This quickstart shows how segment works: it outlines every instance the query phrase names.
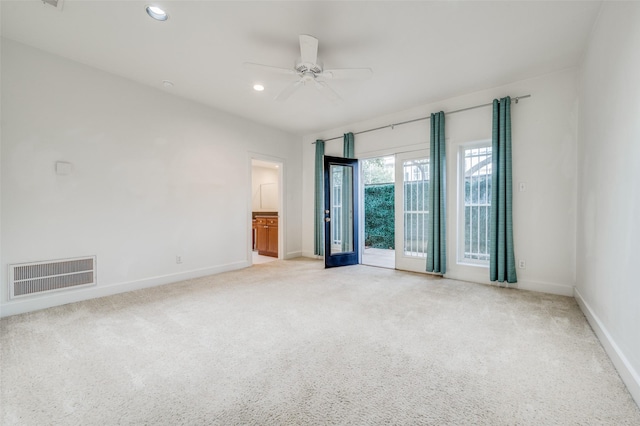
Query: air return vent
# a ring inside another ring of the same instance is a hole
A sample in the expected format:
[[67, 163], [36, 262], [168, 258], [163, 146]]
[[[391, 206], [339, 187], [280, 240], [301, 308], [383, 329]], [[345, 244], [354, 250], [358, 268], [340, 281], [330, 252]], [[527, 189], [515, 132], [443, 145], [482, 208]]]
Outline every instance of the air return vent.
[[9, 265], [9, 283], [11, 299], [73, 288], [96, 285], [96, 256], [87, 257]]

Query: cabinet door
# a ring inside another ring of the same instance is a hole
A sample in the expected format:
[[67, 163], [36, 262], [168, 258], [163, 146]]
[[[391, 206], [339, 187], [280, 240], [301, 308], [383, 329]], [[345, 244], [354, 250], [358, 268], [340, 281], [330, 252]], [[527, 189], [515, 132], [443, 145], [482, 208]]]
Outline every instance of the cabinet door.
[[269, 235], [267, 226], [263, 224], [257, 224], [256, 243], [257, 249], [259, 252], [259, 254], [263, 254], [263, 253], [268, 251], [268, 243]]
[[268, 230], [268, 248], [267, 250], [271, 255], [276, 256], [278, 255], [278, 226], [269, 225]]

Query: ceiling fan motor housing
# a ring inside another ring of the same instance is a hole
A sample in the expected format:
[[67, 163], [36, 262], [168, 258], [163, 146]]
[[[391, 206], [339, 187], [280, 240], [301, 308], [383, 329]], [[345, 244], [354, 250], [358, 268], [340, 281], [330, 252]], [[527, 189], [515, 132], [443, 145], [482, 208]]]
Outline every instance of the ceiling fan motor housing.
[[317, 75], [318, 74], [322, 73], [323, 69], [322, 64], [319, 62], [314, 64], [310, 63], [307, 63], [298, 61], [296, 64], [295, 68], [298, 73], [303, 74], [310, 72]]

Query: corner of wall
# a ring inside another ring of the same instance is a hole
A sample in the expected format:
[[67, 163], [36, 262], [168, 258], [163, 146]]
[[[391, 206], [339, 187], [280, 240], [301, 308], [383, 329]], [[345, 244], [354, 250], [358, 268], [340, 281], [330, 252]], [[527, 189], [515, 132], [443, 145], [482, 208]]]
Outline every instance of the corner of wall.
[[603, 323], [582, 296], [577, 288], [574, 291], [574, 296], [577, 302], [592, 328], [628, 389], [631, 395], [640, 407], [640, 375], [633, 367], [625, 355], [616, 343], [611, 335]]
[[292, 252], [287, 252], [284, 258], [284, 259], [288, 260], [297, 258], [302, 256], [302, 251], [296, 251]]
[[640, 4], [633, 2], [605, 2], [601, 6], [591, 31], [579, 73], [577, 146], [576, 231], [576, 257], [574, 297], [634, 399], [640, 406], [640, 340], [637, 333], [638, 315], [637, 302], [640, 292], [636, 285], [637, 265], [635, 254], [640, 247], [636, 236], [640, 230], [636, 213], [640, 208], [635, 183], [640, 175], [636, 163], [640, 150], [636, 142], [640, 132], [634, 120], [640, 110], [640, 86], [631, 84], [640, 69], [640, 59], [635, 53], [640, 46]]

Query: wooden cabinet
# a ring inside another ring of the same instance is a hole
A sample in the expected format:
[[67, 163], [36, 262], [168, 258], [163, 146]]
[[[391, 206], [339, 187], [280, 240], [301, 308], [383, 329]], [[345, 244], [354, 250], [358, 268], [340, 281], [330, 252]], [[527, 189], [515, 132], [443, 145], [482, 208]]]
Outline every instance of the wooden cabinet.
[[256, 216], [255, 220], [256, 238], [255, 244], [259, 254], [274, 257], [278, 257], [278, 216]]
[[252, 250], [255, 251], [257, 250], [256, 242], [257, 226], [257, 222], [255, 218], [252, 221]]

